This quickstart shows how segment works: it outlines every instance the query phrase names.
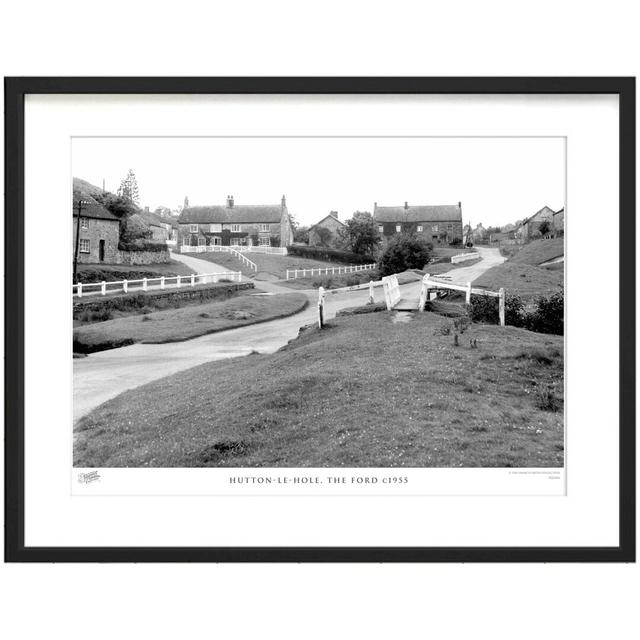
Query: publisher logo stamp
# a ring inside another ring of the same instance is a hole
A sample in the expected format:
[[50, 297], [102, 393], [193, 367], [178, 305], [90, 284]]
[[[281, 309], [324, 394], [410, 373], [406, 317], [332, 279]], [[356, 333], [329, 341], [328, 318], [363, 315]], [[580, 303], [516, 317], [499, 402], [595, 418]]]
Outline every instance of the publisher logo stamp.
[[100, 480], [100, 476], [98, 471], [90, 471], [92, 472], [78, 473], [78, 482], [81, 484], [89, 484]]

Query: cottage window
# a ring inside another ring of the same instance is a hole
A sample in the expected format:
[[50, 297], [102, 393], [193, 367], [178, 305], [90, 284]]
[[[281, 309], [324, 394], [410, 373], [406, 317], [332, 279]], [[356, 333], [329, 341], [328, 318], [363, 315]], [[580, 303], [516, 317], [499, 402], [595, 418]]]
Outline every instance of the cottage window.
[[79, 242], [79, 251], [82, 253], [90, 253], [90, 239], [80, 239]]
[[266, 237], [261, 237], [258, 239], [259, 245], [260, 246], [270, 246], [270, 239]]
[[379, 233], [383, 233], [383, 225], [379, 225], [378, 227], [378, 231]]
[[396, 224], [395, 230], [396, 228], [396, 232], [401, 232], [401, 225], [399, 224], [397, 226]]
[[418, 225], [417, 228], [417, 232], [421, 233], [422, 231], [423, 233], [423, 227], [422, 225]]
[[241, 231], [241, 227], [240, 224], [232, 224], [231, 227], [231, 232], [239, 232]]
[[260, 231], [263, 232], [269, 232], [270, 230], [270, 225], [268, 224], [261, 224], [260, 227]]
[[182, 240], [182, 242], [183, 246], [189, 246], [190, 244], [190, 236], [184, 236]]
[[190, 224], [190, 232], [193, 233], [197, 233], [198, 231], [198, 224]]
[[84, 230], [88, 230], [88, 219], [86, 218], [81, 218], [81, 229]]
[[210, 226], [209, 230], [211, 233], [220, 232], [222, 231], [222, 225], [220, 224], [210, 224]]
[[436, 233], [438, 232], [438, 225], [433, 225], [432, 227], [432, 231]]
[[205, 237], [203, 236], [199, 236], [198, 239], [198, 246], [204, 246], [206, 243]]
[[231, 246], [240, 246], [240, 242], [239, 238], [232, 238], [231, 241]]

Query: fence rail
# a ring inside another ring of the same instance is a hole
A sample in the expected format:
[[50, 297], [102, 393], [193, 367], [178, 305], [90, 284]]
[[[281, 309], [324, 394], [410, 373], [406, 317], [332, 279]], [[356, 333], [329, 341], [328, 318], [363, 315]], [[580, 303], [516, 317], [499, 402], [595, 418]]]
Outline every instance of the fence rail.
[[361, 265], [356, 265], [341, 267], [332, 267], [318, 268], [300, 269], [286, 270], [286, 280], [308, 277], [311, 277], [315, 275], [336, 275], [348, 273], [352, 273], [375, 269], [378, 265], [374, 263], [375, 264]]
[[273, 255], [279, 255], [284, 256], [288, 255], [288, 251], [286, 247], [270, 247], [257, 245], [253, 246], [233, 245], [235, 246], [217, 245], [203, 245], [197, 246], [185, 245], [181, 245], [181, 253], [194, 253], [217, 252], [232, 252], [234, 251], [242, 253], [259, 253]]
[[465, 292], [465, 300], [466, 304], [470, 304], [472, 295], [495, 297], [499, 298], [499, 318], [501, 326], [505, 326], [505, 292], [504, 288], [500, 288], [498, 292], [477, 288], [472, 288], [470, 281], [465, 285], [459, 285], [448, 282], [444, 282], [431, 279], [430, 274], [425, 274], [422, 280], [421, 292], [419, 302], [419, 311], [424, 311], [426, 303], [429, 298], [429, 294], [432, 289], [444, 289]]
[[477, 252], [467, 252], [469, 253], [458, 254], [451, 257], [451, 263], [456, 264], [464, 261], [474, 259], [481, 255]]
[[242, 276], [241, 272], [217, 272], [219, 273], [194, 274], [183, 276], [177, 276], [139, 279], [135, 280], [109, 281], [90, 283], [79, 283], [73, 285], [73, 296], [80, 298], [87, 295], [103, 295], [118, 293], [126, 293], [132, 290], [145, 291], [158, 289], [163, 290], [168, 288], [175, 289], [186, 287], [193, 287], [197, 284], [217, 283], [222, 280], [241, 282]]

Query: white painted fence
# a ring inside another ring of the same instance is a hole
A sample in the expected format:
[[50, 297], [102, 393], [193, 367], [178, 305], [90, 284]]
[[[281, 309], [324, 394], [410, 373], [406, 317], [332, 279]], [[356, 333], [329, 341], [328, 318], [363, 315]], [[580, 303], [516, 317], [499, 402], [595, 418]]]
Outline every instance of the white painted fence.
[[391, 275], [382, 278], [383, 288], [387, 310], [392, 310], [394, 306], [398, 303], [401, 297], [397, 276], [395, 275]]
[[469, 253], [458, 254], [451, 257], [451, 263], [455, 264], [469, 260], [475, 259], [480, 256], [478, 252], [467, 252]]
[[150, 278], [141, 279], [91, 283], [79, 283], [73, 285], [73, 295], [78, 298], [88, 295], [104, 295], [115, 293], [126, 293], [132, 290], [145, 291], [152, 289], [158, 289], [163, 290], [167, 288], [173, 289], [187, 287], [193, 287], [197, 284], [216, 283], [222, 280], [241, 282], [242, 276], [241, 272], [217, 272], [219, 273], [195, 274], [181, 276]]
[[199, 246], [181, 245], [181, 253], [195, 253], [218, 252], [232, 252], [234, 251], [242, 253], [259, 253], [273, 255], [279, 255], [284, 256], [288, 255], [288, 251], [286, 247], [270, 247], [257, 245], [253, 246], [236, 245], [232, 246], [214, 245], [203, 245]]
[[361, 265], [356, 265], [340, 267], [333, 267], [286, 270], [286, 280], [293, 279], [324, 275], [335, 275], [358, 272], [375, 269], [378, 265], [374, 263], [375, 264]]
[[495, 297], [499, 298], [499, 320], [501, 326], [505, 326], [505, 291], [503, 287], [497, 292], [472, 287], [470, 281], [466, 286], [435, 280], [426, 273], [422, 280], [421, 292], [419, 302], [419, 311], [424, 311], [426, 302], [429, 298], [429, 292], [432, 290], [442, 289], [460, 291], [465, 292], [465, 300], [466, 304], [471, 304], [471, 295], [477, 295]]

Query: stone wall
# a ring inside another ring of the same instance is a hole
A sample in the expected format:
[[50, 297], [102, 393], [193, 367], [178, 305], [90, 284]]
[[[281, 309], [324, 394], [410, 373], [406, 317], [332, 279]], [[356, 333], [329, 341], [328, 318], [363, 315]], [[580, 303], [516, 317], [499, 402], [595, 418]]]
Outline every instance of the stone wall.
[[127, 251], [117, 250], [112, 264], [138, 265], [161, 264], [170, 262], [170, 255], [168, 247], [165, 251]]

